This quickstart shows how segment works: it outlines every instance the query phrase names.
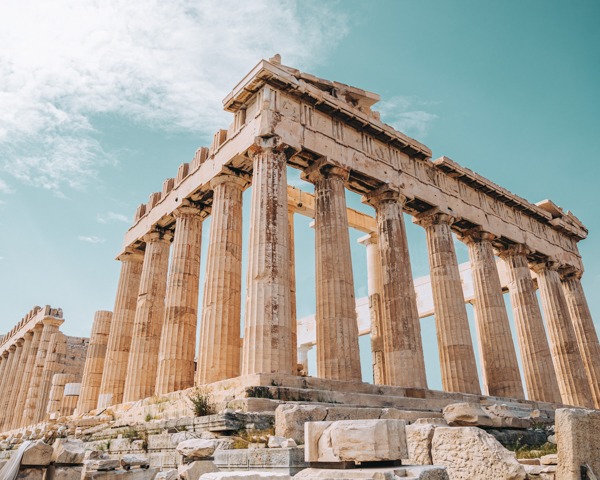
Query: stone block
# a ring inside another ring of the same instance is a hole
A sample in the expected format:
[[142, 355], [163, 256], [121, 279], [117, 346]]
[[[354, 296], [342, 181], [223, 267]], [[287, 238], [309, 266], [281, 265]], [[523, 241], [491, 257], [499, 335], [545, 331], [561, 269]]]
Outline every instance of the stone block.
[[270, 436], [268, 442], [268, 448], [282, 448], [287, 439], [286, 437], [276, 436]]
[[45, 466], [49, 465], [52, 459], [53, 451], [53, 447], [45, 443], [41, 440], [36, 440], [25, 449], [21, 462], [21, 465], [34, 466]]
[[600, 472], [600, 451], [598, 447], [600, 443], [600, 411], [596, 410], [574, 409], [556, 409], [555, 426], [558, 452], [558, 461], [557, 478], [567, 480], [580, 480], [580, 467], [587, 464], [597, 477]]
[[148, 469], [118, 470], [110, 471], [95, 471], [85, 472], [80, 480], [154, 480], [160, 470], [157, 468], [150, 468]]
[[492, 436], [481, 429], [474, 427], [461, 427], [457, 428], [445, 427], [440, 427], [435, 429], [432, 445], [432, 458], [434, 465], [445, 466], [452, 480], [524, 480], [526, 474], [523, 466], [517, 461], [515, 453], [507, 450]]
[[121, 456], [121, 465], [125, 468], [136, 466], [144, 467], [149, 465], [149, 460], [145, 457], [140, 456], [136, 455], [129, 454]]
[[341, 469], [326, 469], [308, 468], [295, 475], [294, 479], [304, 480], [397, 480], [400, 478], [409, 478], [413, 480], [449, 480], [449, 476], [444, 466], [411, 466], [370, 468]]
[[289, 480], [291, 479], [290, 475], [281, 473], [259, 472], [216, 472], [204, 474], [201, 478], [204, 480]]
[[181, 480], [197, 480], [205, 474], [213, 472], [218, 472], [218, 469], [211, 460], [198, 460], [200, 461], [195, 461], [188, 464], [180, 465], [178, 468], [178, 473]]
[[435, 424], [419, 424], [407, 425], [405, 428], [407, 445], [409, 457], [408, 464], [411, 465], [432, 465], [433, 463], [431, 457], [431, 446], [435, 430]]
[[178, 444], [176, 448], [179, 453], [188, 458], [206, 458], [212, 456], [217, 446], [217, 442], [213, 440], [203, 439], [190, 439]]
[[110, 443], [110, 448], [108, 449], [112, 452], [117, 452], [128, 451], [132, 448], [132, 443], [131, 439], [127, 438], [119, 438], [115, 439], [112, 439]]
[[557, 465], [558, 463], [558, 454], [548, 454], [550, 455], [545, 455], [540, 458], [540, 461], [542, 465]]
[[353, 461], [357, 462], [398, 460], [408, 457], [405, 432], [405, 425], [403, 420], [349, 420], [333, 422], [317, 422], [305, 424], [305, 450], [306, 460], [310, 462], [334, 462]]
[[120, 468], [121, 464], [119, 460], [117, 459], [103, 458], [98, 459], [88, 460], [83, 463], [85, 463], [86, 471], [101, 471], [112, 470]]
[[309, 422], [324, 421], [328, 411], [325, 407], [316, 405], [298, 405], [284, 404], [277, 407], [275, 414], [275, 423], [276, 425], [275, 434], [282, 437], [291, 438], [297, 441], [304, 441], [304, 423]]
[[156, 475], [155, 480], [177, 480], [178, 476], [178, 472], [177, 469], [170, 469], [172, 470], [168, 470], [160, 472]]
[[484, 410], [492, 420], [494, 428], [526, 429], [530, 427], [532, 422], [528, 416], [522, 416], [531, 412], [523, 411], [523, 409], [517, 409], [504, 405], [495, 405], [491, 406], [483, 407]]
[[80, 464], [84, 461], [85, 451], [83, 447], [83, 443], [81, 440], [60, 438], [53, 443], [53, 451], [51, 461], [57, 464]]
[[157, 435], [150, 435], [148, 438], [148, 450], [159, 450], [173, 448], [176, 446], [171, 446], [171, 434], [161, 434]]
[[414, 423], [422, 418], [443, 418], [441, 413], [428, 411], [402, 410], [394, 408], [383, 408], [380, 415], [379, 419], [389, 419], [404, 420], [408, 424]]
[[77, 466], [52, 466], [48, 468], [46, 476], [44, 480], [80, 480], [82, 476], [83, 467]]
[[16, 477], [17, 480], [43, 480], [44, 474], [44, 469], [38, 468], [21, 468], [18, 473]]
[[494, 425], [492, 420], [479, 404], [467, 403], [456, 403], [446, 406], [443, 410], [443, 416], [444, 418], [450, 426], [482, 426], [493, 427]]

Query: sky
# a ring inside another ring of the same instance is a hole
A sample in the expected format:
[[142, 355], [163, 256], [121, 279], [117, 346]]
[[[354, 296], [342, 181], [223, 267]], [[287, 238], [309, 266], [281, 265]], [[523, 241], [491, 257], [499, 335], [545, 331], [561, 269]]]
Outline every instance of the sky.
[[[530, 201], [548, 199], [574, 213], [589, 229], [589, 238], [579, 244], [586, 271], [582, 281], [597, 328], [600, 321], [600, 216], [595, 212], [600, 167], [597, 160], [600, 125], [600, 3], [596, 1], [502, 1], [496, 2], [427, 0], [329, 1], [257, 0], [250, 1], [56, 0], [6, 0], [0, 4], [0, 321], [0, 333], [8, 332], [34, 305], [61, 307], [66, 321], [61, 330], [68, 335], [89, 336], [95, 310], [113, 310], [120, 263], [114, 260], [137, 206], [162, 187], [163, 179], [175, 176], [179, 164], [191, 161], [198, 146], [209, 146], [214, 132], [231, 124], [232, 116], [222, 110], [222, 100], [258, 61], [281, 53], [282, 63], [321, 77], [379, 93], [382, 100], [372, 108], [381, 112], [383, 121], [430, 147], [434, 159], [444, 155]], [[315, 312], [314, 233], [306, 218], [295, 215], [298, 318]], [[441, 389], [434, 316], [421, 321], [429, 388]], [[414, 278], [429, 274], [425, 231], [405, 218]], [[356, 297], [367, 296], [366, 252], [356, 241], [363, 234], [350, 230]], [[363, 380], [372, 382], [369, 337], [360, 337]], [[244, 194], [244, 265], [245, 269], [250, 190]], [[356, 194], [347, 191], [347, 205], [373, 215]], [[210, 219], [204, 221], [201, 269], [204, 273]], [[289, 169], [289, 182], [310, 192], [312, 186], [301, 181], [297, 170]], [[466, 246], [455, 241], [459, 263], [469, 260]], [[309, 355], [311, 373], [316, 372], [314, 348]], [[473, 342], [477, 349], [472, 313], [469, 305]], [[516, 343], [510, 301], [506, 294], [507, 305]]]

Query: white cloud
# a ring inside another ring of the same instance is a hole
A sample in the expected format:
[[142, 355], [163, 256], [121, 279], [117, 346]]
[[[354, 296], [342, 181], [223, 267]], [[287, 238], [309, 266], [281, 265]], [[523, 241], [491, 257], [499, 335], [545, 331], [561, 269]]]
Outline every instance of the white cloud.
[[93, 126], [93, 115], [114, 114], [160, 129], [209, 133], [228, 125], [229, 120], [222, 110], [221, 100], [259, 60], [280, 52], [285, 64], [302, 68], [322, 61], [346, 32], [346, 19], [327, 4], [303, 0], [220, 0], [175, 0], [167, 2], [156, 0], [54, 0], [22, 0], [0, 3], [0, 150], [0, 161], [6, 171], [28, 184], [56, 191], [64, 185], [79, 189], [95, 177], [98, 167], [115, 160], [103, 150]]
[[418, 140], [426, 137], [431, 123], [439, 117], [435, 114], [427, 112], [417, 107], [429, 107], [437, 104], [433, 102], [423, 101], [413, 96], [396, 96], [386, 101], [376, 104], [375, 108], [381, 112], [382, 121], [392, 126], [397, 130]]
[[127, 216], [126, 216], [122, 214], [118, 214], [113, 212], [109, 212], [105, 214], [100, 214], [100, 212], [97, 216], [97, 222], [100, 223], [106, 223], [113, 220], [118, 221], [129, 223], [130, 221]]
[[0, 192], [3, 193], [13, 193], [13, 189], [2, 179], [0, 177]]
[[96, 236], [78, 236], [78, 240], [87, 242], [95, 244], [96, 243], [104, 243], [105, 241], [105, 239], [100, 238]]

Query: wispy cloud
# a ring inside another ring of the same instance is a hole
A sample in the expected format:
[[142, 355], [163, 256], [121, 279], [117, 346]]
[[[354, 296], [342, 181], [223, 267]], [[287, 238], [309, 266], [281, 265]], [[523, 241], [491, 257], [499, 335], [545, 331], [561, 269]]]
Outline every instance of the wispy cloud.
[[13, 189], [2, 179], [0, 177], [0, 192], [3, 193], [13, 193]]
[[397, 96], [377, 104], [376, 107], [381, 113], [382, 121], [392, 126], [397, 130], [417, 139], [426, 137], [431, 123], [439, 117], [435, 114], [423, 110], [423, 107], [431, 107], [437, 104], [437, 102], [423, 101], [414, 96]]
[[112, 212], [109, 212], [105, 214], [100, 214], [100, 212], [97, 216], [97, 222], [100, 223], [106, 223], [110, 221], [119, 221], [129, 223], [130, 221], [126, 215], [120, 214]]
[[97, 237], [98, 236], [78, 236], [78, 240], [87, 242], [95, 244], [96, 243], [104, 243], [105, 241], [105, 239]]
[[80, 189], [91, 181], [104, 163], [116, 161], [103, 148], [92, 120], [93, 115], [113, 114], [159, 129], [209, 133], [228, 124], [228, 117], [222, 110], [221, 100], [235, 84], [259, 60], [280, 52], [284, 63], [303, 68], [322, 61], [347, 31], [347, 19], [322, 2], [293, 0], [255, 0], [248, 2], [233, 0], [177, 0], [166, 2], [155, 0], [58, 0], [51, 2], [39, 0], [0, 3], [0, 151], [0, 168], [28, 184], [54, 191], [66, 186]]

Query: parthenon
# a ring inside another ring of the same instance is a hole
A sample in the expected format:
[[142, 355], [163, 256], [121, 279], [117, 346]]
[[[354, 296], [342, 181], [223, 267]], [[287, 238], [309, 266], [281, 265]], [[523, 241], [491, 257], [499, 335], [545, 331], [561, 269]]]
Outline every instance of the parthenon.
[[[429, 148], [380, 121], [379, 113], [372, 109], [381, 98], [376, 94], [285, 67], [278, 56], [259, 62], [223, 101], [224, 110], [234, 115], [230, 128], [217, 131], [209, 148], [202, 147], [138, 209], [116, 258], [122, 264], [113, 311], [97, 312], [90, 338], [70, 342], [58, 329], [63, 322], [61, 309], [35, 307], [0, 343], [1, 431], [15, 430], [42, 422], [57, 412], [59, 416], [96, 411], [200, 386], [219, 384], [221, 389], [264, 385], [276, 378], [278, 386], [307, 389], [306, 351], [316, 345], [318, 387], [371, 396], [378, 390], [362, 384], [358, 336], [370, 332], [374, 385], [394, 387], [385, 391], [391, 405], [399, 398], [434, 399], [440, 394], [428, 389], [419, 318], [434, 314], [443, 389], [457, 398], [501, 397], [530, 403], [600, 408], [600, 345], [580, 280], [584, 270], [577, 245], [589, 232], [575, 215], [546, 200], [533, 204], [444, 156], [433, 160]], [[316, 270], [316, 316], [298, 320], [296, 313], [294, 218], [296, 214], [314, 218]], [[426, 279], [413, 280], [404, 213], [426, 232], [430, 274]], [[368, 265], [368, 299], [355, 299], [349, 228], [360, 230]], [[300, 168], [302, 179], [314, 185], [314, 195], [288, 185], [286, 167]], [[242, 290], [242, 222], [250, 225], [245, 299]], [[346, 189], [358, 194], [374, 211], [373, 217], [346, 207]], [[206, 271], [200, 272], [202, 225], [211, 216]], [[459, 265], [452, 235], [468, 246], [469, 264]], [[84, 362], [66, 362], [68, 344], [85, 347]], [[466, 303], [471, 303], [475, 311], [478, 353], [471, 338]], [[513, 339], [503, 295], [508, 290], [518, 338]], [[242, 194], [251, 187], [251, 218], [242, 218]], [[200, 279], [204, 280], [204, 298], [199, 307]], [[519, 345], [523, 379], [520, 374], [515, 342]], [[480, 359], [482, 378], [477, 374], [476, 355]]]

